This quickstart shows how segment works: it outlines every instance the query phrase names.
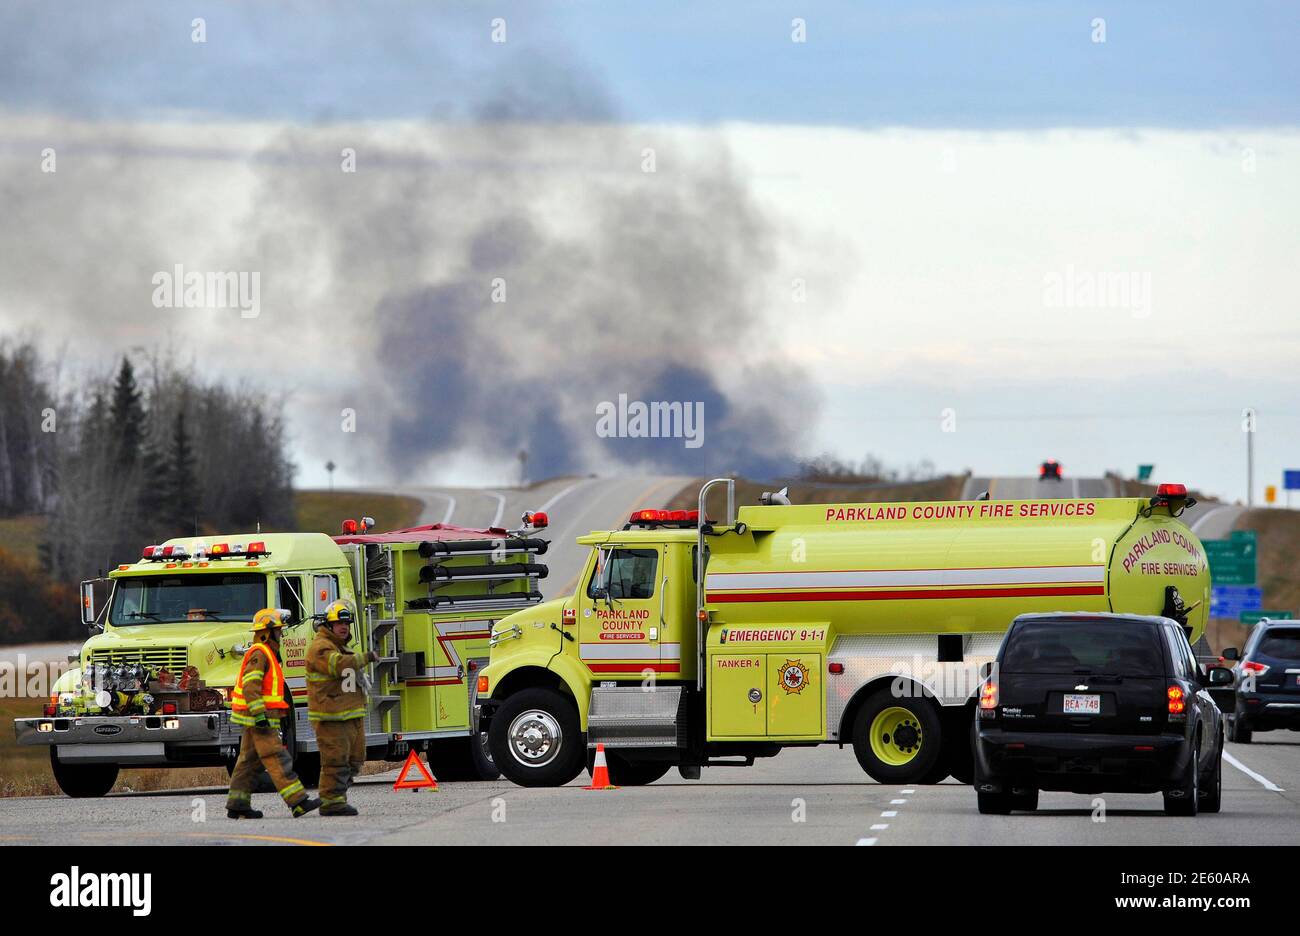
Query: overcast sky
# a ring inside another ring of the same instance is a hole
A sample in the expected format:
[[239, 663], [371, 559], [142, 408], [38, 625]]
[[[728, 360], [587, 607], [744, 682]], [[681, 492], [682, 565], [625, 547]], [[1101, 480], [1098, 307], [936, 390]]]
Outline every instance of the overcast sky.
[[[1048, 456], [1080, 475], [1156, 462], [1157, 474], [1233, 498], [1245, 495], [1242, 407], [1259, 407], [1258, 486], [1300, 463], [1300, 93], [1300, 8], [1294, 4], [740, 3], [318, 4], [16, 3], [0, 12], [0, 324], [88, 362], [108, 350], [173, 343], [202, 367], [288, 392], [303, 484], [321, 484], [326, 457], [340, 462], [342, 483], [398, 480], [362, 448], [385, 445], [420, 422], [371, 380], [320, 365], [344, 343], [360, 372], [395, 367], [414, 381], [471, 353], [474, 382], [503, 367], [555, 407], [556, 433], [579, 440], [582, 460], [603, 471], [626, 467], [629, 456], [585, 438], [587, 396], [659, 387], [677, 371], [649, 370], [619, 387], [616, 355], [638, 349], [598, 341], [602, 327], [691, 364], [698, 338], [712, 327], [736, 332], [737, 354], [710, 357], [705, 421], [727, 409], [725, 457], [752, 458], [770, 431], [774, 446], [996, 474], [1024, 474]], [[527, 219], [532, 264], [594, 262], [610, 281], [646, 250], [663, 264], [663, 320], [639, 311], [654, 291], [629, 296], [632, 322], [610, 327], [596, 310], [621, 303], [615, 286], [585, 269], [586, 304], [561, 277], [511, 309], [515, 322], [433, 347], [414, 369], [397, 360], [418, 351], [385, 328], [395, 301], [513, 260], [520, 237], [483, 237], [517, 216]], [[151, 306], [149, 276], [180, 262], [197, 269], [261, 269], [267, 314], [249, 323], [223, 313], [161, 314]], [[436, 440], [401, 457], [432, 481], [506, 480], [514, 452]], [[338, 438], [339, 406], [381, 410], [386, 432]], [[337, 195], [339, 150], [357, 148], [366, 190]], [[677, 245], [620, 245], [617, 220]], [[576, 397], [559, 386], [598, 357], [605, 362]], [[655, 150], [660, 197], [645, 197], [644, 150]], [[58, 173], [39, 173], [44, 148], [60, 153]], [[473, 243], [509, 254], [484, 266]], [[704, 268], [673, 278], [690, 256], [705, 256]], [[203, 16], [206, 42], [193, 42], [193, 17]], [[492, 42], [496, 17], [505, 20], [505, 42]], [[555, 357], [528, 352], [554, 340]]]

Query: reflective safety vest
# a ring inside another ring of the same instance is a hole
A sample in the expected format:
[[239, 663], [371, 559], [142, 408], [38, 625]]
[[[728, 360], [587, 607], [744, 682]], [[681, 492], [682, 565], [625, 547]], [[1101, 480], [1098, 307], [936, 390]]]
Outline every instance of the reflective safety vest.
[[[283, 716], [289, 708], [284, 696], [284, 678], [281, 664], [270, 647], [261, 642], [255, 642], [245, 654], [232, 695], [232, 720], [242, 724], [252, 724], [258, 716], [265, 714], [270, 718], [277, 719]], [[245, 674], [250, 662], [260, 653], [266, 657], [266, 669], [261, 677], [260, 696], [255, 696], [251, 703], [245, 699], [246, 674], [250, 681], [257, 681], [257, 671]]]

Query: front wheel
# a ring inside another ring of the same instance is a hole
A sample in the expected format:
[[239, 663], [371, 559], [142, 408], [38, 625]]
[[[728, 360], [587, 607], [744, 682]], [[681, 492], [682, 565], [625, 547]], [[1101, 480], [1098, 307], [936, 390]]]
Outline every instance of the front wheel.
[[491, 753], [487, 733], [475, 736], [432, 741], [427, 753], [430, 768], [439, 780], [467, 781], [489, 781], [498, 779], [501, 773], [495, 764]]
[[119, 774], [119, 767], [115, 764], [70, 764], [59, 761], [56, 747], [52, 745], [50, 749], [51, 766], [55, 780], [62, 792], [73, 798], [90, 798], [101, 797], [107, 794], [115, 784]]
[[[647, 785], [660, 779], [667, 774], [674, 764], [663, 760], [630, 760], [617, 753], [611, 752], [607, 748], [606, 755], [611, 784], [615, 786], [636, 786]], [[589, 773], [594, 770], [595, 749], [589, 749], [587, 761], [587, 769]]]
[[523, 690], [507, 698], [493, 716], [489, 732], [489, 747], [493, 761], [504, 777], [520, 786], [535, 787], [562, 786], [577, 777], [586, 764], [586, 746], [577, 710], [572, 701], [554, 690], [536, 688]]
[[888, 689], [882, 689], [867, 699], [854, 721], [852, 740], [855, 754], [864, 771], [878, 782], [890, 784], [939, 782], [948, 774], [941, 759], [942, 733], [940, 718], [932, 701], [924, 697], [898, 698]]

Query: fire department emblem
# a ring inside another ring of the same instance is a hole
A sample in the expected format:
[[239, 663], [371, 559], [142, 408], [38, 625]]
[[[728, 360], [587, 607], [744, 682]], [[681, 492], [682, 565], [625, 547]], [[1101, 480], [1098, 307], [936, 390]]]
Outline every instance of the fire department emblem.
[[809, 671], [807, 667], [797, 660], [786, 660], [779, 670], [781, 686], [787, 694], [800, 694], [805, 687]]

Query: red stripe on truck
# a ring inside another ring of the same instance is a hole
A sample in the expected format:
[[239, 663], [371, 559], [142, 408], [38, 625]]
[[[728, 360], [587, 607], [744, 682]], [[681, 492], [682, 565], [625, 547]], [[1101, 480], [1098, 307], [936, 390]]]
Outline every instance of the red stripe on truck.
[[889, 590], [865, 591], [807, 591], [738, 593], [710, 593], [706, 599], [711, 603], [733, 603], [779, 601], [846, 601], [1028, 597], [1105, 595], [1105, 587], [1101, 585], [1075, 585], [1034, 588], [1000, 587], [992, 588]]
[[633, 661], [628, 661], [616, 663], [593, 663], [584, 661], [591, 672], [618, 672], [650, 670], [656, 672], [675, 673], [680, 671], [680, 663], [640, 663]]

